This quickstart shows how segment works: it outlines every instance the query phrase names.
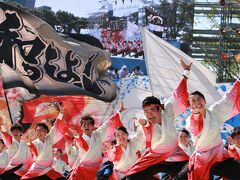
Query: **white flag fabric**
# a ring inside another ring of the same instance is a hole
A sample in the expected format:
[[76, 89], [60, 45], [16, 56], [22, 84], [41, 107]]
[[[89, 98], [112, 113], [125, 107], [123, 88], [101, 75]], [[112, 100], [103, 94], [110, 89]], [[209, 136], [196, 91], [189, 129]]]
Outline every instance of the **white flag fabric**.
[[159, 97], [170, 97], [173, 90], [177, 85], [181, 77], [183, 70], [180, 64], [180, 58], [187, 64], [193, 63], [191, 67], [191, 72], [189, 78], [188, 85], [188, 89], [190, 93], [197, 90], [204, 94], [207, 102], [207, 104], [212, 104], [218, 100], [220, 100], [221, 96], [214, 87], [216, 78], [215, 74], [201, 64], [190, 57], [180, 50], [176, 48], [167, 42], [163, 40], [147, 30], [142, 27], [141, 31], [143, 39], [144, 51], [146, 64], [152, 90], [153, 95]]
[[132, 22], [127, 21], [127, 26], [123, 31], [123, 33], [122, 33], [126, 41], [127, 40], [136, 40], [138, 36], [138, 34], [140, 34], [139, 28], [136, 24], [130, 23]]
[[146, 118], [142, 109], [142, 102], [147, 96], [151, 96], [151, 91], [149, 83], [149, 78], [146, 76], [132, 76], [130, 77], [123, 78], [116, 82], [118, 89], [117, 96], [113, 102], [109, 103], [104, 102], [94, 99], [88, 102], [81, 113], [80, 113], [71, 120], [77, 124], [82, 116], [86, 114], [91, 114], [97, 121], [96, 126], [100, 125], [103, 122], [110, 117], [113, 113], [118, 111], [120, 106], [121, 101], [122, 101], [126, 110], [121, 113], [121, 120], [123, 124], [131, 133], [134, 129], [134, 122], [137, 127], [138, 123], [136, 120], [138, 118]]

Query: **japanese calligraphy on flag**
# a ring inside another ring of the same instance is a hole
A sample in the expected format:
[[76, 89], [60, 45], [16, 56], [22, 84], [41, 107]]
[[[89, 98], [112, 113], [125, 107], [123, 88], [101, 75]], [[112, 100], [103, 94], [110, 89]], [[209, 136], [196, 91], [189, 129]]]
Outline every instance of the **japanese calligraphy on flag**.
[[107, 52], [82, 42], [78, 41], [66, 36], [61, 37], [46, 23], [40, 19], [24, 11], [17, 8], [1, 2], [0, 5], [0, 59], [3, 76], [4, 88], [20, 87], [24, 87], [28, 89], [30, 93], [50, 95], [87, 95], [101, 100], [110, 102], [116, 97], [116, 86], [110, 79], [104, 76], [106, 70], [111, 65], [110, 58]]

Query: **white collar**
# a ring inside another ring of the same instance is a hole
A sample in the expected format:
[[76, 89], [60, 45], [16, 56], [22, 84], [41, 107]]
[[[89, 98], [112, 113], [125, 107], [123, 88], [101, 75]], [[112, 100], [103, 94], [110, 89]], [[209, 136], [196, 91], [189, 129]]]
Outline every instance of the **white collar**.
[[43, 141], [38, 138], [37, 140], [38, 144], [44, 145], [43, 144], [45, 143]]
[[14, 138], [12, 138], [15, 143], [17, 143], [18, 146], [21, 142], [21, 138], [20, 141], [18, 141]]
[[90, 141], [92, 136], [90, 137], [84, 133], [83, 133], [82, 137], [85, 138], [83, 139], [89, 142]]

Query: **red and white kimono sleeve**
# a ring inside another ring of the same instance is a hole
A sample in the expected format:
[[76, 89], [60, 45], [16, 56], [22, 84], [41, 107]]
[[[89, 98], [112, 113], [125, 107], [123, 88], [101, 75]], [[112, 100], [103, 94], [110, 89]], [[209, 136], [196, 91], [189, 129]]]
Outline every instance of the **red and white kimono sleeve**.
[[235, 159], [240, 160], [240, 154], [235, 146], [236, 145], [229, 145], [228, 147], [228, 151], [229, 155]]
[[217, 119], [220, 123], [224, 123], [227, 119], [231, 118], [236, 115], [240, 113], [240, 81], [238, 80], [236, 80], [236, 81], [231, 88], [221, 99], [221, 100], [215, 103], [211, 106], [210, 106], [209, 110], [214, 113], [217, 117]]
[[111, 140], [114, 139], [114, 132], [117, 127], [122, 126], [122, 123], [120, 119], [120, 113], [119, 111], [113, 115], [100, 126], [96, 131], [100, 136], [101, 140], [101, 142], [103, 142], [107, 140]]
[[60, 112], [55, 122], [53, 127], [51, 129], [48, 135], [46, 136], [50, 136], [51, 141], [52, 139], [52, 144], [55, 144], [63, 138], [68, 129], [68, 127], [66, 123], [62, 120], [63, 118], [63, 114], [61, 113]]

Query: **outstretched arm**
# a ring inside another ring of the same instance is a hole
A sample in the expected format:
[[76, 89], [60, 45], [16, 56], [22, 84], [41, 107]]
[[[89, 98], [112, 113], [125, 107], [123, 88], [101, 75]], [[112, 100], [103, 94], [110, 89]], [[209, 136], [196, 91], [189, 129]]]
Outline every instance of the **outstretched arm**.
[[217, 120], [221, 123], [225, 122], [228, 119], [240, 113], [240, 81], [238, 80], [236, 80], [234, 84], [231, 88], [222, 98], [222, 99], [211, 106], [210, 106], [209, 110], [211, 111], [217, 116]]
[[188, 65], [181, 59], [180, 58], [180, 63], [184, 71], [183, 75], [183, 79], [186, 80], [188, 79], [190, 69], [191, 69], [192, 62]]
[[179, 83], [177, 87], [173, 92], [173, 94], [166, 104], [165, 112], [167, 113], [169, 117], [175, 117], [182, 113], [187, 109], [188, 105], [188, 97], [187, 84], [187, 80], [189, 76], [192, 63], [191, 62], [188, 66], [182, 59], [180, 59], [180, 63], [184, 71], [183, 74], [183, 78]]
[[63, 111], [64, 111], [60, 104], [58, 102], [58, 106], [59, 114], [54, 124], [46, 138], [50, 138], [52, 143], [53, 144], [54, 144], [61, 140], [67, 131], [68, 129], [68, 127], [65, 121], [63, 121]]
[[127, 109], [124, 106], [123, 102], [121, 102], [120, 107], [118, 112], [113, 115], [100, 126], [100, 127], [95, 131], [99, 133], [102, 143], [103, 142], [109, 139], [113, 139], [115, 129], [120, 126], [124, 126], [123, 125], [120, 118], [120, 114]]

